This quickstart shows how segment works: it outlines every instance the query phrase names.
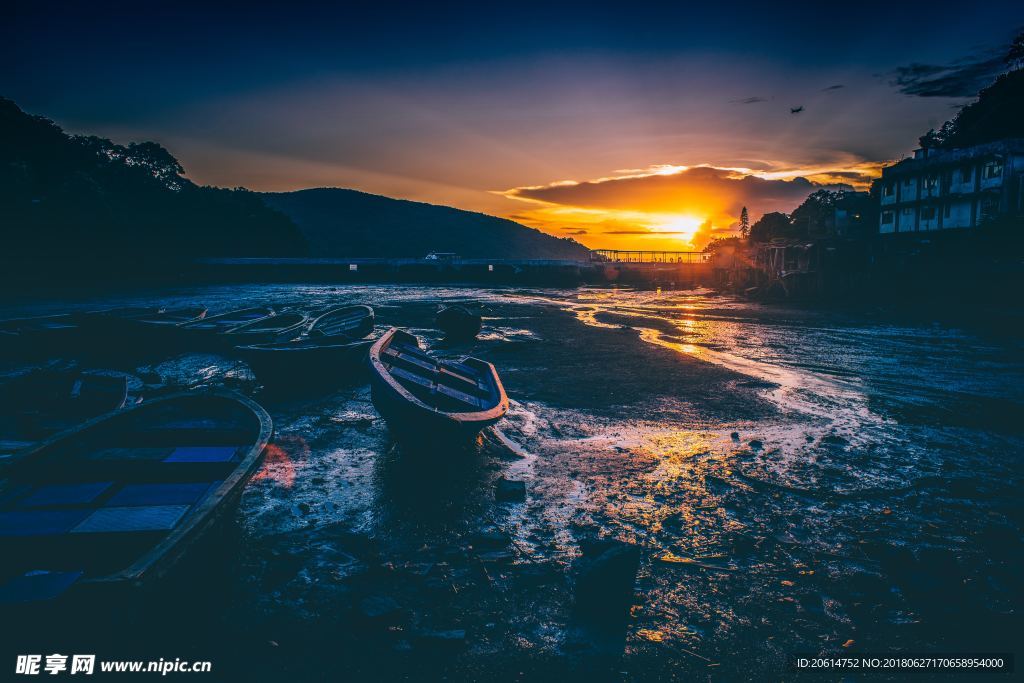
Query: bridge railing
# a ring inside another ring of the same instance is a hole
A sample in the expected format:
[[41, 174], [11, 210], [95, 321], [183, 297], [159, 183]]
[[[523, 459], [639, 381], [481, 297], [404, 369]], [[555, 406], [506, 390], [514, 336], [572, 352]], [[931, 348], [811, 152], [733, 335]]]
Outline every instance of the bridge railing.
[[694, 264], [705, 263], [710, 260], [710, 253], [704, 252], [682, 251], [660, 251], [600, 249], [591, 251], [591, 261], [595, 262], [616, 263], [655, 263], [678, 264]]

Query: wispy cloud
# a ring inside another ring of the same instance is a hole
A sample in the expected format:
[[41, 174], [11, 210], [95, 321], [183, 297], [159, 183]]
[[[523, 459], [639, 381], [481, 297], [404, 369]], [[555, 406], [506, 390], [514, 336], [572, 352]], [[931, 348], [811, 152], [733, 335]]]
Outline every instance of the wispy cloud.
[[750, 96], [752, 97], [742, 98], [743, 99], [730, 100], [731, 103], [736, 104], [752, 104], [757, 103], [764, 102], [768, 101], [768, 98], [757, 96]]
[[1001, 49], [989, 50], [956, 60], [947, 64], [912, 63], [898, 68], [891, 74], [890, 84], [906, 95], [920, 97], [973, 97], [1006, 68], [1003, 57], [1006, 50]]
[[841, 89], [842, 89], [846, 86], [842, 84], [836, 84], [824, 88], [820, 91], [825, 92], [835, 91]]

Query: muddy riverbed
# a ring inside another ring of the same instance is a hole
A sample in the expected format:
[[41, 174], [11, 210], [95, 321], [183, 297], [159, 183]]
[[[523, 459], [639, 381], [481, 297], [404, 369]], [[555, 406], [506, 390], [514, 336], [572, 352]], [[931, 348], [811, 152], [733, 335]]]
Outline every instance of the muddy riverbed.
[[[580, 669], [566, 625], [571, 622], [575, 565], [584, 549], [602, 538], [630, 542], [643, 550], [633, 604], [625, 624], [621, 658], [601, 663], [610, 677], [623, 680], [775, 680], [790, 678], [788, 655], [823, 652], [1012, 652], [1020, 629], [1022, 537], [1021, 461], [1024, 370], [1021, 338], [1006, 327], [983, 330], [926, 320], [898, 324], [886, 315], [781, 309], [737, 301], [705, 291], [557, 290], [239, 285], [74, 301], [45, 300], [5, 306], [0, 317], [119, 305], [204, 303], [213, 311], [262, 303], [317, 308], [351, 302], [375, 306], [379, 326], [407, 326], [441, 356], [477, 355], [496, 364], [513, 405], [506, 419], [465, 451], [422, 447], [412, 454], [392, 442], [361, 375], [327, 395], [290, 395], [263, 389], [242, 362], [216, 355], [192, 354], [160, 359], [102, 359], [134, 376], [133, 390], [145, 398], [185, 387], [222, 386], [256, 397], [274, 418], [276, 436], [263, 468], [246, 490], [232, 528], [143, 609], [89, 638], [106, 658], [210, 659], [224, 680], [534, 679], [568, 675]], [[447, 345], [430, 326], [439, 302], [471, 301], [485, 306], [484, 333], [471, 344]], [[526, 482], [526, 501], [496, 501], [494, 483], [502, 477]]]

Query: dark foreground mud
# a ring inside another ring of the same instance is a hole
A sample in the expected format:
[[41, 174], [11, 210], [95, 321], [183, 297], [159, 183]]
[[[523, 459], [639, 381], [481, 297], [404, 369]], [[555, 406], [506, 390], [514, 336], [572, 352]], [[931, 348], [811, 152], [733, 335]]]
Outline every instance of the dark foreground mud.
[[[1021, 603], [1021, 425], [1024, 387], [1020, 339], [935, 324], [896, 325], [881, 318], [783, 310], [742, 304], [701, 292], [566, 291], [238, 286], [111, 300], [103, 304], [200, 301], [214, 310], [236, 305], [370, 303], [382, 324], [407, 326], [442, 356], [476, 355], [496, 363], [513, 404], [507, 419], [464, 451], [432, 447], [427, 436], [415, 451], [393, 443], [361, 377], [325, 395], [292, 395], [260, 387], [243, 363], [222, 356], [194, 354], [164, 359], [85, 359], [84, 363], [125, 366], [145, 397], [185, 387], [224, 386], [255, 396], [275, 419], [276, 437], [264, 467], [247, 489], [234, 523], [146, 602], [107, 606], [103, 629], [27, 636], [19, 648], [46, 653], [61, 647], [113, 659], [210, 659], [220, 680], [540, 679], [603, 675], [622, 680], [777, 680], [791, 677], [785, 658], [794, 652], [1013, 651]], [[620, 624], [582, 635], [573, 596], [583, 557], [608, 540], [626, 541], [641, 549], [636, 593]], [[439, 301], [477, 301], [487, 306], [484, 334], [471, 345], [447, 346], [429, 326]], [[525, 500], [495, 494], [500, 478], [525, 482]], [[30, 312], [67, 307], [68, 302], [38, 302]], [[62, 623], [96, 616], [57, 614]]]

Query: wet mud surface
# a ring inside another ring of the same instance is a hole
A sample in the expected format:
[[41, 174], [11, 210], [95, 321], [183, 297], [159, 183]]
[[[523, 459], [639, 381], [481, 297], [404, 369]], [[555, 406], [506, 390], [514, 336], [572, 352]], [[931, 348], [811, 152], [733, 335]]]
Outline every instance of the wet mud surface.
[[[433, 447], [427, 434], [414, 450], [394, 443], [358, 372], [345, 386], [313, 396], [262, 388], [242, 362], [209, 353], [168, 358], [83, 360], [128, 371], [142, 396], [201, 386], [227, 387], [255, 397], [273, 415], [276, 436], [261, 470], [248, 487], [230, 529], [153, 599], [156, 604], [115, 625], [100, 646], [108, 657], [135, 658], [137, 649], [173, 657], [211, 659], [227, 679], [272, 680], [490, 679], [510, 680], [599, 675], [615, 680], [776, 680], [792, 677], [785, 660], [792, 652], [1012, 652], [1020, 629], [1022, 537], [1021, 461], [1024, 366], [1019, 336], [928, 322], [898, 324], [877, 315], [788, 310], [735, 301], [706, 292], [651, 292], [605, 289], [550, 291], [270, 285], [220, 287], [75, 303], [70, 306], [205, 303], [212, 311], [256, 304], [323, 306], [365, 302], [375, 307], [379, 326], [406, 326], [441, 356], [475, 355], [496, 364], [513, 405], [506, 419], [465, 450]], [[570, 634], [579, 557], [602, 538], [630, 542], [642, 550], [635, 593], [616, 655], [589, 666]], [[470, 301], [485, 305], [484, 332], [474, 343], [448, 346], [430, 326], [439, 302]], [[496, 485], [500, 478], [525, 482], [526, 499], [497, 500]], [[46, 301], [4, 311], [4, 316], [67, 309], [68, 302]]]

